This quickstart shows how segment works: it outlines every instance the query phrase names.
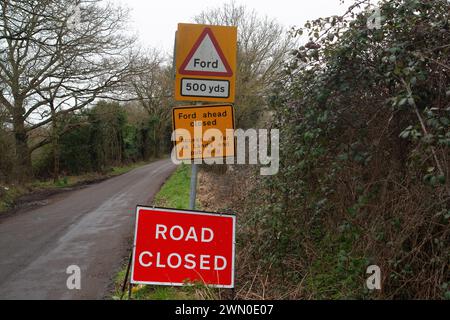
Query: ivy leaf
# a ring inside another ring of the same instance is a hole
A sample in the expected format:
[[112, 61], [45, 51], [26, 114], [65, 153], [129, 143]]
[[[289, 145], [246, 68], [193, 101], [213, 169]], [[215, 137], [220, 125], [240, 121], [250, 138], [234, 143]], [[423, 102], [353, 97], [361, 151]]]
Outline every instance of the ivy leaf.
[[440, 121], [443, 125], [448, 126], [450, 125], [450, 121], [449, 119], [445, 117], [441, 117], [440, 120]]
[[402, 98], [399, 103], [399, 106], [404, 106], [405, 104], [408, 100], [407, 98]]
[[411, 131], [407, 130], [403, 131], [400, 135], [400, 138], [407, 139], [410, 135]]

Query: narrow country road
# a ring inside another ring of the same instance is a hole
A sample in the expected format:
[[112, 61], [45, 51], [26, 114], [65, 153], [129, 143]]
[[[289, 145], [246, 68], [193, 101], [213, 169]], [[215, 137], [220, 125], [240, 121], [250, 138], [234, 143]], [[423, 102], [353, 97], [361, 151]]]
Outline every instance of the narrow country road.
[[[88, 187], [51, 198], [48, 205], [33, 210], [22, 212], [0, 220], [0, 299], [101, 299], [106, 297], [115, 273], [119, 270], [123, 259], [127, 254], [133, 236], [135, 216], [135, 208], [137, 204], [149, 204], [163, 183], [173, 171], [175, 167], [170, 160], [161, 160], [134, 170], [128, 173]], [[67, 277], [66, 268], [74, 264], [81, 268], [81, 290], [69, 290], [66, 285]]]

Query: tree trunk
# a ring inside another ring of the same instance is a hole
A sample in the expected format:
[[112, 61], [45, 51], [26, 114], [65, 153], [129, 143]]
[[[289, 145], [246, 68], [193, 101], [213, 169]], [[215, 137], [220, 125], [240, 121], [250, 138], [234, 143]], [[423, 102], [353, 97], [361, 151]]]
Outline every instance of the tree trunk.
[[56, 112], [53, 106], [53, 103], [51, 103], [52, 117], [52, 140], [53, 158], [54, 162], [53, 173], [53, 179], [56, 184], [59, 180], [60, 176], [60, 156], [59, 135], [58, 124]]
[[27, 133], [25, 127], [25, 122], [23, 116], [22, 108], [21, 104], [18, 108], [16, 105], [13, 116], [14, 133], [15, 141], [15, 157], [16, 155], [15, 173], [14, 175], [18, 182], [23, 183], [31, 180], [33, 176], [31, 160], [31, 157], [28, 145], [28, 138]]
[[150, 157], [149, 150], [149, 141], [148, 134], [149, 136], [148, 129], [143, 128], [145, 129], [141, 129], [141, 136], [142, 142], [141, 149], [141, 153], [143, 161], [148, 161]]
[[159, 138], [157, 134], [157, 123], [155, 123], [153, 129], [153, 134], [154, 150], [153, 149], [154, 155], [153, 155], [156, 159], [159, 155], [159, 146], [158, 148], [159, 142]]

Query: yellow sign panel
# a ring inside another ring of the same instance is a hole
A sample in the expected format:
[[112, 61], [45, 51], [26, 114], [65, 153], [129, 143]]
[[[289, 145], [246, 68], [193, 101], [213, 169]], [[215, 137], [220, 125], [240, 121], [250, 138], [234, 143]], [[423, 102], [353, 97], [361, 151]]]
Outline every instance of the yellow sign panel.
[[199, 106], [179, 107], [173, 108], [173, 122], [175, 150], [178, 160], [210, 159], [235, 157], [235, 146], [234, 131], [235, 127], [234, 120], [234, 110], [232, 105], [211, 105], [209, 106]]
[[175, 99], [181, 101], [199, 101], [222, 102], [233, 103], [235, 98], [236, 63], [237, 57], [237, 28], [235, 27], [192, 24], [179, 24], [176, 39], [176, 70]]

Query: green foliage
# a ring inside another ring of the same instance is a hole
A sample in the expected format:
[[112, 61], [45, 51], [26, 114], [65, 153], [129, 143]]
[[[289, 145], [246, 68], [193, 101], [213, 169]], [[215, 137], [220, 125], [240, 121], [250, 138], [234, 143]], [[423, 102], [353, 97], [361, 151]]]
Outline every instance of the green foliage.
[[21, 196], [26, 193], [26, 189], [21, 187], [15, 186], [11, 186], [5, 187], [1, 185], [0, 186], [0, 214], [13, 208], [15, 204], [15, 200]]
[[[39, 179], [47, 179], [55, 176], [55, 170], [59, 171], [55, 179], [58, 183], [59, 176], [80, 175], [91, 172], [106, 174], [115, 166], [121, 166], [148, 160], [159, 157], [170, 149], [170, 128], [159, 122], [159, 118], [151, 117], [146, 113], [132, 105], [123, 105], [113, 102], [99, 101], [94, 107], [59, 117], [56, 126], [44, 127], [30, 137], [30, 142], [48, 141], [48, 142], [33, 152], [33, 168], [34, 176]], [[0, 127], [0, 182], [10, 183], [15, 180], [14, 171], [15, 167], [14, 138], [12, 132], [6, 127]], [[156, 126], [164, 136], [164, 144], [159, 136], [155, 135]], [[56, 131], [56, 141], [52, 138]]]
[[280, 172], [277, 176], [262, 180], [259, 193], [252, 200], [251, 219], [258, 221], [255, 230], [240, 237], [242, 245], [254, 238], [253, 248], [249, 248], [253, 260], [265, 269], [275, 268], [274, 285], [281, 292], [292, 290], [292, 297], [298, 297], [297, 281], [302, 284], [302, 294], [308, 297], [331, 298], [353, 298], [370, 297], [364, 288], [366, 267], [371, 264], [382, 266], [383, 274], [392, 276], [383, 285], [384, 291], [374, 297], [405, 298], [442, 298], [444, 294], [438, 288], [444, 282], [448, 282], [450, 249], [437, 244], [450, 242], [449, 224], [441, 225], [434, 213], [448, 210], [448, 184], [450, 148], [448, 144], [450, 100], [446, 92], [449, 85], [450, 47], [449, 2], [440, 0], [428, 1], [393, 0], [379, 2], [383, 18], [382, 28], [371, 30], [366, 27], [368, 13], [351, 10], [343, 17], [322, 18], [309, 22], [293, 35], [308, 35], [310, 42], [294, 51], [284, 78], [276, 84], [269, 103], [274, 114], [273, 128], [281, 128]]
[[104, 171], [108, 165], [122, 163], [123, 159], [123, 153], [124, 149], [123, 142], [123, 132], [125, 128], [126, 120], [126, 114], [119, 104], [114, 103], [110, 104], [100, 101], [94, 109], [92, 109], [88, 115], [89, 121], [91, 123], [90, 132], [91, 161], [97, 171]]
[[[151, 130], [151, 122], [143, 119], [136, 123], [128, 120], [127, 109], [119, 104], [100, 101], [95, 107], [77, 114], [70, 115], [63, 119], [60, 124], [61, 128], [70, 128], [58, 138], [59, 163], [60, 171], [63, 175], [77, 175], [92, 172], [107, 173], [112, 167], [146, 160], [159, 155], [152, 152], [152, 141], [149, 137]], [[40, 151], [34, 162], [34, 171], [39, 178], [46, 178], [53, 175], [54, 157], [54, 146], [46, 145]]]
[[[0, 181], [10, 182], [13, 179], [12, 174], [14, 166], [14, 157], [15, 155], [13, 151], [14, 149], [14, 144], [13, 135], [9, 132], [1, 127], [2, 122], [0, 122]], [[2, 120], [0, 117], [0, 121]]]
[[64, 187], [68, 186], [69, 182], [68, 183], [68, 179], [67, 177], [63, 177], [63, 178], [58, 180], [55, 182], [55, 186], [60, 187]]
[[[86, 126], [82, 125], [82, 126], [77, 127], [60, 138], [60, 155], [61, 171], [70, 174], [80, 174], [95, 170], [95, 166], [91, 163], [92, 159], [91, 160], [92, 149], [90, 137], [91, 137], [90, 131], [90, 126]], [[79, 118], [75, 116], [67, 120], [69, 125], [72, 124], [77, 125]], [[54, 161], [49, 159], [50, 165]]]
[[318, 246], [319, 251], [319, 255], [312, 261], [306, 281], [305, 286], [307, 291], [314, 293], [314, 299], [359, 299], [366, 298], [367, 294], [362, 285], [364, 282], [364, 271], [369, 264], [368, 259], [362, 255], [355, 254], [352, 250], [354, 242], [359, 240], [360, 236], [357, 230], [352, 225], [344, 225], [339, 236], [326, 235]]

